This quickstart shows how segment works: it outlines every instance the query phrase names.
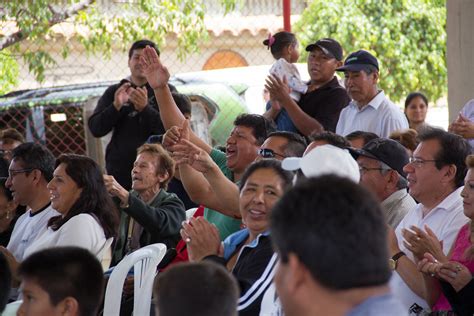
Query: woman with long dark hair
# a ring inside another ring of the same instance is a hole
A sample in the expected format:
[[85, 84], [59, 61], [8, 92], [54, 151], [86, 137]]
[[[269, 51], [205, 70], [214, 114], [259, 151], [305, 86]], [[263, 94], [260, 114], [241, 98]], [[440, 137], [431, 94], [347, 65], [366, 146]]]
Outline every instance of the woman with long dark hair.
[[60, 246], [77, 246], [87, 249], [101, 260], [111, 255], [110, 238], [116, 237], [118, 225], [118, 212], [105, 186], [102, 173], [99, 166], [91, 159], [85, 156], [70, 154], [63, 154], [56, 160], [53, 178], [48, 185], [52, 207], [58, 211], [61, 215], [50, 219], [47, 230], [36, 239], [25, 251], [25, 256], [42, 249]]

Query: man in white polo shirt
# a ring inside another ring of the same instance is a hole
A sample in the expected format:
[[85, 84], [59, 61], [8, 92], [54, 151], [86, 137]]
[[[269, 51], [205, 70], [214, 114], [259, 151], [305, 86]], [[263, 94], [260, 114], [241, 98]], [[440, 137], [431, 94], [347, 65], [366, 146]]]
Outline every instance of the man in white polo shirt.
[[[420, 203], [404, 217], [393, 234], [393, 229], [389, 235], [390, 259], [389, 261], [394, 272], [390, 284], [394, 293], [411, 312], [418, 313], [429, 308], [424, 296], [422, 277], [415, 264], [428, 250], [424, 245], [423, 241], [412, 227], [416, 226], [423, 231], [427, 225], [436, 235], [439, 241], [443, 241], [443, 253], [448, 254], [460, 228], [467, 222], [468, 218], [464, 216], [462, 202], [460, 195], [466, 171], [465, 159], [470, 152], [470, 145], [461, 137], [436, 128], [428, 128], [419, 134], [420, 143], [414, 152], [410, 162], [404, 167], [407, 177], [410, 195]], [[415, 254], [407, 249], [406, 242], [418, 249]]]
[[378, 89], [377, 84], [379, 77], [379, 67], [378, 60], [371, 54], [364, 50], [360, 50], [348, 55], [343, 66], [336, 69], [344, 73], [345, 79], [345, 87], [352, 100], [346, 108], [342, 109], [336, 129], [336, 133], [340, 135], [345, 136], [355, 131], [362, 131], [375, 133], [380, 137], [388, 138], [391, 132], [398, 130], [408, 129], [408, 123], [406, 118], [402, 111], [387, 98], [382, 90]]

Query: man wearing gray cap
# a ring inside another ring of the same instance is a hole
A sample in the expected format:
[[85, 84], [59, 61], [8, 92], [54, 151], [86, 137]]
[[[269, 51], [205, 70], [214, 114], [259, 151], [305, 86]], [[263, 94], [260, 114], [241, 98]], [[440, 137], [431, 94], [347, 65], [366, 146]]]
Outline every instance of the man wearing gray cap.
[[[343, 53], [342, 47], [336, 40], [329, 38], [323, 38], [307, 46], [305, 50], [309, 52], [307, 62], [308, 72], [311, 79], [308, 84], [308, 90], [297, 103], [291, 98], [285, 83], [277, 77], [269, 76], [265, 86], [270, 93], [272, 99], [278, 101], [282, 108], [286, 110], [286, 113], [299, 132], [305, 136], [310, 135], [313, 131], [320, 132], [323, 130], [335, 131], [340, 112], [345, 107], [349, 104], [350, 99], [346, 91], [339, 83], [335, 73], [336, 69], [342, 65]], [[284, 119], [280, 116], [283, 111], [278, 111], [272, 107], [263, 115], [268, 118], [273, 119], [279, 127], [279, 120]]]
[[335, 133], [345, 136], [352, 132], [360, 130], [377, 134], [378, 136], [387, 138], [394, 131], [399, 130], [408, 129], [408, 123], [406, 118], [402, 111], [386, 97], [383, 91], [378, 89], [377, 84], [379, 77], [379, 67], [378, 60], [371, 54], [364, 50], [360, 50], [348, 55], [343, 66], [336, 69], [344, 73], [345, 79], [345, 87], [349, 95], [352, 99], [351, 103], [345, 108], [341, 112]]
[[408, 155], [404, 147], [394, 140], [382, 138], [378, 138], [369, 142], [361, 149], [352, 149], [350, 150], [359, 165], [360, 175], [360, 184], [372, 192], [381, 203], [381, 207], [387, 222], [392, 228], [396, 228], [405, 215], [416, 206], [416, 202], [407, 192], [407, 185], [406, 174], [402, 169], [409, 161]]

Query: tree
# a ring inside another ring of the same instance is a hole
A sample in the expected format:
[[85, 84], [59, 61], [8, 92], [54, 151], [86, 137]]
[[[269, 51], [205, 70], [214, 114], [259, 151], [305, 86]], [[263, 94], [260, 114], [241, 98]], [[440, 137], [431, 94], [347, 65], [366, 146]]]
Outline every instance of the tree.
[[0, 51], [0, 95], [5, 93], [9, 91], [17, 84], [18, 80], [18, 76], [19, 72], [18, 65], [15, 60], [7, 50], [2, 50], [4, 51]]
[[[121, 3], [120, 12], [115, 13], [103, 12], [94, 0], [17, 0], [15, 1], [3, 1], [0, 5], [0, 25], [2, 29], [0, 33], [0, 53], [4, 52], [7, 48], [15, 54], [21, 53], [19, 44], [26, 39], [39, 48], [21, 54], [38, 81], [44, 81], [44, 68], [57, 62], [48, 54], [47, 43], [54, 36], [52, 27], [60, 23], [66, 22], [76, 30], [76, 37], [85, 48], [87, 52], [94, 53], [100, 52], [110, 57], [113, 48], [119, 47], [126, 50], [132, 41], [142, 38], [147, 38], [154, 41], [159, 45], [163, 43], [167, 33], [176, 32], [178, 41], [178, 55], [182, 58], [187, 53], [198, 51], [198, 44], [207, 35], [204, 23], [204, 16], [205, 8], [202, 0], [138, 0]], [[220, 0], [226, 13], [234, 8], [235, 0]], [[69, 45], [64, 45], [62, 55], [65, 59], [69, 52]], [[0, 70], [3, 74], [7, 65], [1, 58]], [[9, 81], [10, 86], [15, 82], [14, 76]], [[3, 29], [11, 31], [6, 34]]]
[[380, 85], [393, 101], [403, 100], [409, 92], [417, 90], [425, 92], [433, 101], [447, 94], [446, 41], [446, 15], [445, 0], [333, 0], [329, 1], [321, 0], [313, 0], [294, 27], [295, 32], [304, 46], [318, 39], [325, 37], [332, 37], [340, 42], [346, 54], [361, 49], [368, 50], [378, 58], [380, 66]]

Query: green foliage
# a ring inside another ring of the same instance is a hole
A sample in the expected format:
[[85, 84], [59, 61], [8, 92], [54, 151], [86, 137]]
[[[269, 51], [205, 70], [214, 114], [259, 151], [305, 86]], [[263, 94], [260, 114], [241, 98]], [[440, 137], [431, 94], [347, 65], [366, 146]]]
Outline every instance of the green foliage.
[[[7, 1], [0, 6], [0, 24], [13, 22], [20, 31], [13, 36], [0, 31], [0, 51], [8, 47], [18, 54], [24, 51], [20, 47], [20, 42], [26, 39], [33, 44], [35, 48], [23, 53], [23, 58], [28, 64], [30, 70], [40, 82], [44, 80], [44, 68], [55, 63], [48, 52], [47, 45], [55, 36], [51, 29], [53, 25], [65, 21], [76, 30], [76, 38], [85, 48], [88, 53], [100, 53], [110, 58], [113, 48], [119, 47], [124, 50], [128, 49], [132, 42], [139, 39], [145, 38], [155, 41], [159, 46], [163, 45], [166, 35], [172, 32], [176, 34], [178, 43], [178, 56], [183, 59], [187, 54], [198, 51], [198, 44], [208, 37], [204, 23], [205, 8], [202, 0], [146, 0], [124, 1], [119, 4], [114, 12], [102, 10], [93, 0], [55, 0], [18, 0], [16, 1]], [[235, 9], [235, 0], [221, 0], [225, 13]], [[66, 58], [69, 53], [70, 47], [66, 44], [61, 51], [61, 57]]]
[[19, 67], [17, 63], [8, 50], [0, 51], [0, 95], [4, 94], [8, 92], [18, 83]]
[[[331, 37], [338, 40], [344, 49], [346, 55], [351, 52], [361, 49], [368, 50], [378, 58], [380, 66], [380, 85], [393, 101], [399, 101], [405, 98], [409, 92], [417, 90], [425, 92], [432, 101], [447, 94], [446, 44], [446, 15], [445, 0], [330, 0], [313, 0], [303, 14], [301, 20], [295, 25], [294, 30], [304, 46], [320, 38]], [[307, 54], [301, 57], [306, 58]]]

